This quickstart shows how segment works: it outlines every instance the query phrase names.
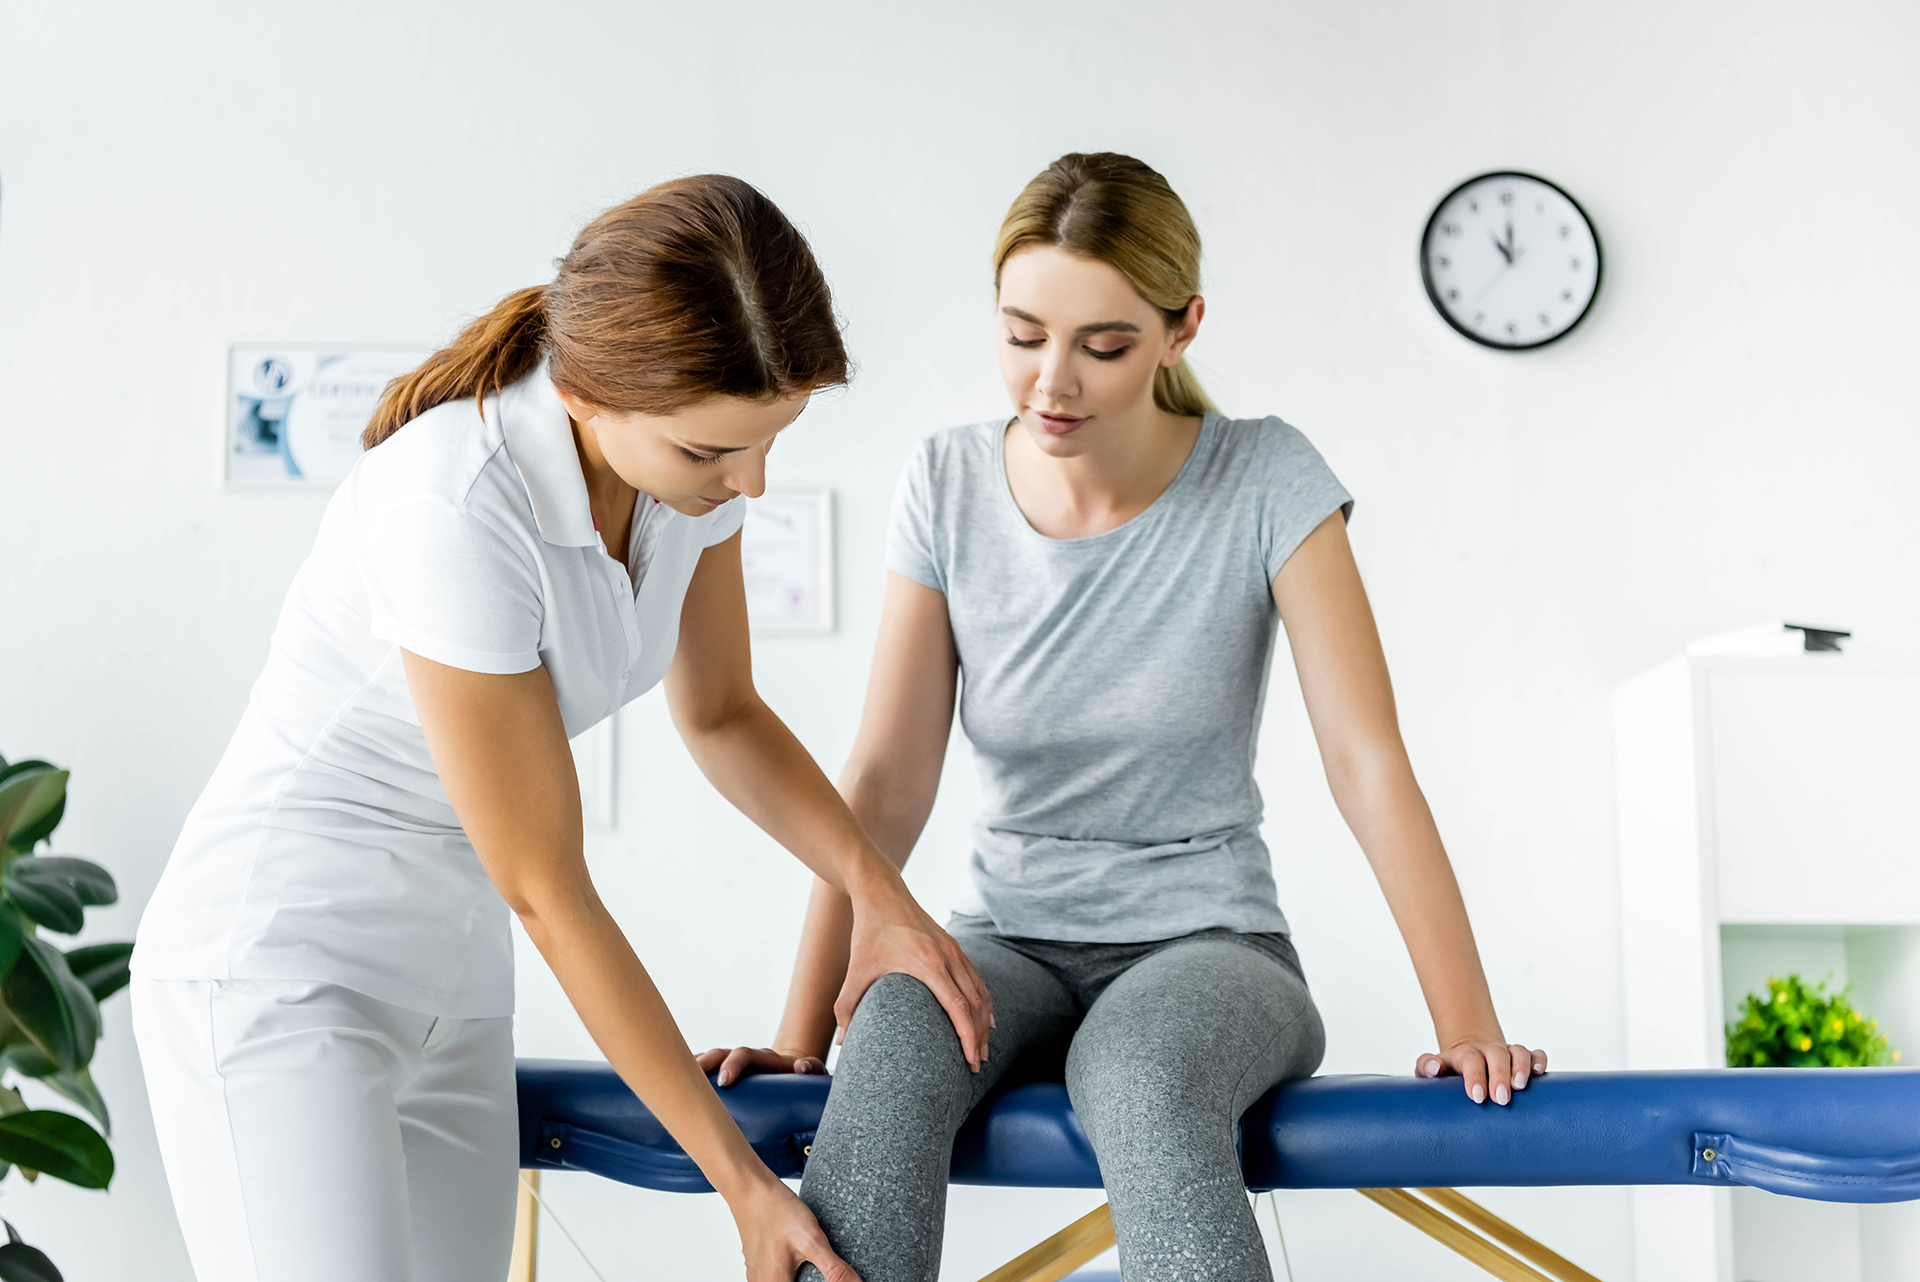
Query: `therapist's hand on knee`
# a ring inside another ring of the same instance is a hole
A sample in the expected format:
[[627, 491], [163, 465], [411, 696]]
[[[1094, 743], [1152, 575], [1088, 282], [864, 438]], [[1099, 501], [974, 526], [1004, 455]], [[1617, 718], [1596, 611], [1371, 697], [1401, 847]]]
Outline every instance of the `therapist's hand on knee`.
[[855, 896], [850, 958], [846, 978], [833, 1008], [837, 1029], [836, 1042], [842, 1042], [861, 999], [872, 984], [886, 973], [905, 973], [926, 985], [952, 1020], [964, 1058], [976, 1073], [987, 1056], [993, 1019], [991, 995], [969, 959], [954, 940], [931, 919], [900, 883], [897, 894]]

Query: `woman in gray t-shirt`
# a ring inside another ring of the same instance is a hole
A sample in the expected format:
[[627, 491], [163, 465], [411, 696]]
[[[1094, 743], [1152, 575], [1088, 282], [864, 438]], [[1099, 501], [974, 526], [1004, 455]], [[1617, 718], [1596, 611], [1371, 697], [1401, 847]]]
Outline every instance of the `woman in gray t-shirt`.
[[993, 997], [992, 1058], [969, 1063], [935, 996], [909, 976], [883, 977], [853, 1009], [835, 999], [860, 922], [843, 894], [816, 884], [777, 1047], [707, 1052], [723, 1086], [749, 1071], [821, 1071], [836, 1026], [845, 1041], [801, 1193], [862, 1282], [930, 1282], [936, 1278], [952, 1139], [970, 1109], [1008, 1074], [1062, 1073], [1110, 1193], [1123, 1273], [1130, 1279], [1270, 1279], [1234, 1145], [1237, 1117], [1272, 1084], [1313, 1073], [1325, 1049], [1322, 1030], [1278, 905], [1251, 766], [1273, 650], [1283, 622], [1334, 796], [1377, 874], [1429, 1001], [1439, 1048], [1417, 1060], [1420, 1075], [1458, 1074], [1474, 1101], [1504, 1104], [1546, 1065], [1545, 1053], [1507, 1042], [1496, 1016], [1458, 886], [1400, 738], [1385, 661], [1344, 529], [1353, 501], [1305, 437], [1278, 419], [1229, 420], [1211, 407], [1182, 358], [1202, 322], [1197, 231], [1165, 179], [1136, 160], [1107, 154], [1065, 156], [1027, 186], [1006, 217], [995, 254], [1002, 369], [1017, 415], [934, 434], [914, 453], [897, 495], [888, 550], [890, 581], [860, 734], [839, 786], [875, 843], [904, 864], [933, 804], [956, 702], [981, 775], [983, 805], [973, 830], [970, 891], [950, 927]]

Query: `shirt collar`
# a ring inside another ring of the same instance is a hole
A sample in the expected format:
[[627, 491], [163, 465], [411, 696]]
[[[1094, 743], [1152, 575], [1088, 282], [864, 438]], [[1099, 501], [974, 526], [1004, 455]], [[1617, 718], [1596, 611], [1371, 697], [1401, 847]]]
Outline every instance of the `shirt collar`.
[[599, 543], [568, 415], [551, 381], [545, 360], [529, 375], [499, 392], [496, 409], [509, 457], [516, 466], [527, 491], [540, 535], [549, 545], [592, 547]]

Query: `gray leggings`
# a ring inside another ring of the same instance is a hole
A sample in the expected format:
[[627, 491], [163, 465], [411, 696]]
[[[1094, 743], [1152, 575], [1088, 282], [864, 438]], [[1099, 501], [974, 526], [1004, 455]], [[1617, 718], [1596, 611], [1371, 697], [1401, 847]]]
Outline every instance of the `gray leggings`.
[[[865, 1282], [933, 1282], [938, 1275], [952, 1140], [971, 1109], [1002, 1080], [1064, 1077], [1073, 1105], [1095, 1151], [1113, 1210], [1123, 1277], [1144, 1282], [1267, 1282], [1272, 1276], [1243, 1184], [1235, 1147], [1235, 1124], [1251, 1102], [1275, 1083], [1312, 1074], [1324, 1054], [1324, 1030], [1287, 937], [1212, 930], [1176, 939], [1132, 944], [1069, 943], [1004, 937], [978, 919], [956, 917], [949, 928], [981, 974], [995, 1001], [990, 1059], [977, 1075], [968, 1070], [948, 1016], [920, 981], [895, 973], [871, 986], [850, 1024], [800, 1192], [839, 1251]], [[821, 1282], [811, 1264], [801, 1271], [802, 1282]]]

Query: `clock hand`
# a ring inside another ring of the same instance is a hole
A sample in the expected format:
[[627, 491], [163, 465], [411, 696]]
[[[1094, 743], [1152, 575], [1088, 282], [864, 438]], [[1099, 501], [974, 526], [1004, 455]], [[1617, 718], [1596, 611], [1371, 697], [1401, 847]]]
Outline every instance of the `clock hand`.
[[1498, 238], [1489, 234], [1496, 248], [1501, 254], [1507, 265], [1512, 265], [1513, 261], [1513, 256], [1508, 247]]
[[1506, 270], [1503, 266], [1502, 271], [1496, 272], [1474, 300], [1474, 305], [1478, 306], [1483, 302], [1492, 290], [1496, 286], [1505, 278]]

